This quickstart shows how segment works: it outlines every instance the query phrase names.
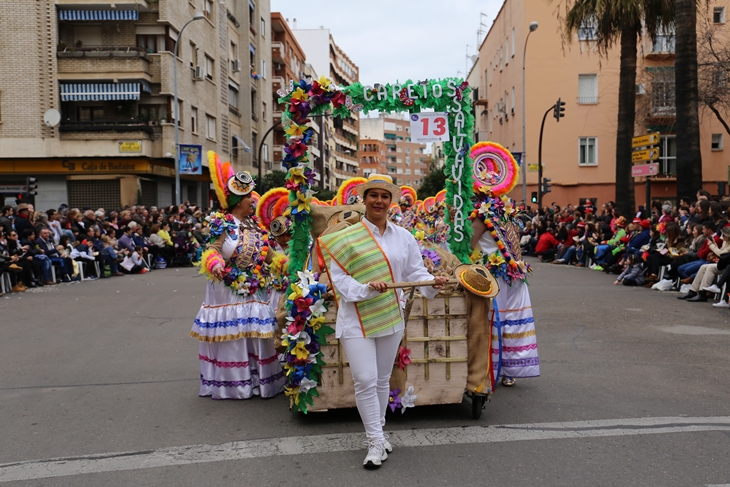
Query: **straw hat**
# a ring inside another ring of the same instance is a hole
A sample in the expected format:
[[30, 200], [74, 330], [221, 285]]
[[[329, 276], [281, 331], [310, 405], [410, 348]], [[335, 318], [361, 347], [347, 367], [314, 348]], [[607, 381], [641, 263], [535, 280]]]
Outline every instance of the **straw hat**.
[[289, 231], [291, 222], [287, 218], [283, 216], [279, 216], [270, 222], [270, 232], [273, 237], [278, 237], [283, 235]]
[[463, 264], [456, 267], [454, 274], [464, 288], [472, 293], [482, 297], [493, 298], [499, 293], [499, 285], [494, 277], [485, 266], [474, 264]]
[[391, 201], [397, 201], [401, 195], [401, 188], [394, 184], [391, 176], [381, 174], [371, 173], [368, 178], [366, 183], [361, 184], [356, 187], [357, 193], [364, 198], [365, 192], [369, 189], [373, 189], [375, 188], [388, 190], [391, 193], [392, 199]]

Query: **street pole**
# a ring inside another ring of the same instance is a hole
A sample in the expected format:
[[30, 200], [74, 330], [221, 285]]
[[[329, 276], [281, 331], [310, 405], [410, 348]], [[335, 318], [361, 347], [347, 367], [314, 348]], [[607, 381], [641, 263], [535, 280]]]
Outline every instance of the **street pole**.
[[527, 181], [526, 170], [527, 166], [526, 147], [526, 80], [525, 73], [526, 51], [530, 34], [538, 28], [538, 22], [534, 21], [529, 24], [529, 30], [525, 40], [522, 63], [522, 136], [523, 140], [522, 161], [522, 199], [525, 206], [527, 205]]
[[179, 33], [174, 46], [173, 69], [174, 101], [174, 108], [175, 118], [174, 122], [175, 136], [175, 200], [176, 207], [180, 205], [181, 201], [180, 174], [180, 161], [179, 138], [179, 128], [180, 120], [178, 96], [177, 83], [177, 63], [179, 42], [186, 27], [192, 22], [204, 18], [203, 14], [199, 12], [194, 15], [194, 17], [185, 23]]
[[547, 115], [555, 108], [555, 104], [545, 112], [542, 120], [539, 138], [538, 159], [538, 211], [542, 206], [542, 199], [543, 195], [542, 186], [543, 169], [542, 162], [542, 150], [543, 134], [544, 126], [546, 119]]

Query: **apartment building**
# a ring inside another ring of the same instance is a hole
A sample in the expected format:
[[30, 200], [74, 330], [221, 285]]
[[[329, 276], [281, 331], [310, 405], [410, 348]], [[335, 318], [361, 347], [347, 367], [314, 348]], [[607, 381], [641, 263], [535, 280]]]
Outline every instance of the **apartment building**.
[[[493, 140], [514, 151], [522, 152], [522, 125], [523, 121], [522, 68], [524, 61], [526, 70], [526, 161], [529, 165], [527, 196], [537, 189], [538, 140], [543, 117], [559, 98], [565, 103], [565, 116], [558, 124], [549, 111], [545, 122], [542, 152], [543, 176], [552, 179], [552, 193], [545, 196], [544, 203], [575, 204], [579, 198], [591, 197], [603, 202], [614, 199], [617, 109], [620, 60], [619, 45], [602, 58], [597, 52], [591, 25], [581, 29], [570, 44], [564, 44], [554, 6], [548, 3], [506, 0], [479, 49], [479, 57], [468, 78], [474, 88], [475, 140]], [[652, 193], [653, 198], [670, 199], [676, 196], [676, 142], [674, 96], [674, 37], [672, 31], [661, 34], [654, 44], [646, 37], [639, 48], [636, 94], [637, 106], [636, 135], [657, 131], [661, 134], [660, 176], [653, 178]], [[728, 180], [728, 159], [722, 148], [723, 128], [709, 112], [700, 114], [704, 186], [712, 192], [718, 191], [716, 182]], [[723, 30], [726, 0], [712, 2], [709, 11]], [[643, 178], [636, 178], [636, 202], [645, 201]], [[527, 45], [527, 59], [522, 58], [531, 21], [540, 25], [530, 36]], [[519, 184], [510, 196], [522, 200], [522, 188]]]
[[[385, 173], [390, 174], [399, 185], [408, 185], [417, 189], [422, 183], [424, 177], [428, 175], [430, 168], [430, 155], [426, 153], [426, 145], [411, 142], [410, 131], [410, 123], [404, 115], [390, 115], [380, 114], [375, 118], [361, 118], [360, 123], [361, 137], [360, 142], [361, 146], [365, 144], [377, 144], [384, 145]], [[360, 174], [364, 176], [365, 172], [363, 167]]]
[[[258, 103], [258, 93], [270, 93], [269, 1], [253, 2], [198, 0], [123, 0], [114, 2], [61, 0], [8, 0], [0, 13], [0, 59], [16, 68], [0, 71], [0, 190], [4, 198], [13, 199], [24, 189], [27, 176], [38, 178], [37, 209], [47, 209], [66, 203], [73, 207], [101, 207], [112, 209], [131, 204], [168, 205], [174, 202], [175, 125], [173, 63], [177, 63], [180, 144], [201, 145], [203, 153], [213, 149], [237, 168], [251, 170], [255, 134], [263, 132], [264, 123], [270, 123], [272, 106]], [[181, 199], [205, 206], [210, 205], [209, 177], [205, 166], [201, 175], [181, 175]], [[202, 18], [188, 24], [179, 43], [177, 60], [172, 54], [182, 26], [202, 12]], [[50, 110], [49, 126], [43, 116]], [[61, 115], [56, 124], [52, 111]], [[250, 55], [241, 52], [248, 44]]]
[[386, 153], [387, 149], [384, 140], [368, 139], [360, 139], [359, 149], [360, 165], [360, 175], [366, 178], [371, 174], [387, 174]]
[[[316, 29], [298, 29], [293, 21], [292, 30], [298, 42], [306, 54], [307, 60], [317, 73], [324, 74], [334, 81], [338, 86], [347, 86], [359, 80], [359, 68], [335, 42], [329, 30], [324, 28]], [[333, 135], [324, 142], [331, 150], [331, 161], [326, 159], [324, 175], [326, 179], [325, 187], [335, 189], [344, 181], [359, 174], [358, 144], [360, 131], [358, 113], [346, 118], [327, 117], [327, 130]]]

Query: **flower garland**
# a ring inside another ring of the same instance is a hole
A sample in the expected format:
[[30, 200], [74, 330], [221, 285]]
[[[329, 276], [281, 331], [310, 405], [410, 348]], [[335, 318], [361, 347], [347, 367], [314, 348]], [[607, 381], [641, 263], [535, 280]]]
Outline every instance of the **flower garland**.
[[523, 261], [516, 261], [497, 229], [493, 221], [510, 221], [515, 212], [514, 206], [509, 198], [504, 195], [498, 198], [488, 197], [476, 208], [472, 212], [469, 217], [470, 221], [477, 218], [483, 221], [488, 231], [499, 249], [492, 254], [482, 257], [483, 264], [492, 272], [495, 277], [502, 277], [510, 286], [513, 280], [522, 280], [526, 281], [527, 275], [533, 269]]

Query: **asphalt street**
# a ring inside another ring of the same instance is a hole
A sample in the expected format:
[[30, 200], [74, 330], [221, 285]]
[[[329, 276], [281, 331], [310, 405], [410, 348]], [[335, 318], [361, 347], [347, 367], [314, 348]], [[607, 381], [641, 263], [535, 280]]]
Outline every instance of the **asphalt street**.
[[157, 485], [332, 486], [408, 485], [413, 486], [492, 485], [527, 486], [685, 486], [730, 485], [730, 312], [707, 304], [678, 301], [675, 294], [612, 285], [615, 275], [533, 262], [535, 270], [530, 279], [542, 372], [541, 378], [520, 380], [514, 388], [498, 387], [480, 420], [471, 419], [471, 402], [446, 406], [421, 406], [389, 417], [386, 429], [392, 432], [395, 451], [379, 471], [363, 471], [362, 427], [356, 409], [293, 416], [283, 395], [271, 400], [219, 401], [198, 397], [197, 342], [187, 335], [202, 299], [206, 282], [192, 269], [165, 269], [143, 275], [47, 287], [0, 298], [0, 365], [0, 484], [11, 486], [108, 486]]

